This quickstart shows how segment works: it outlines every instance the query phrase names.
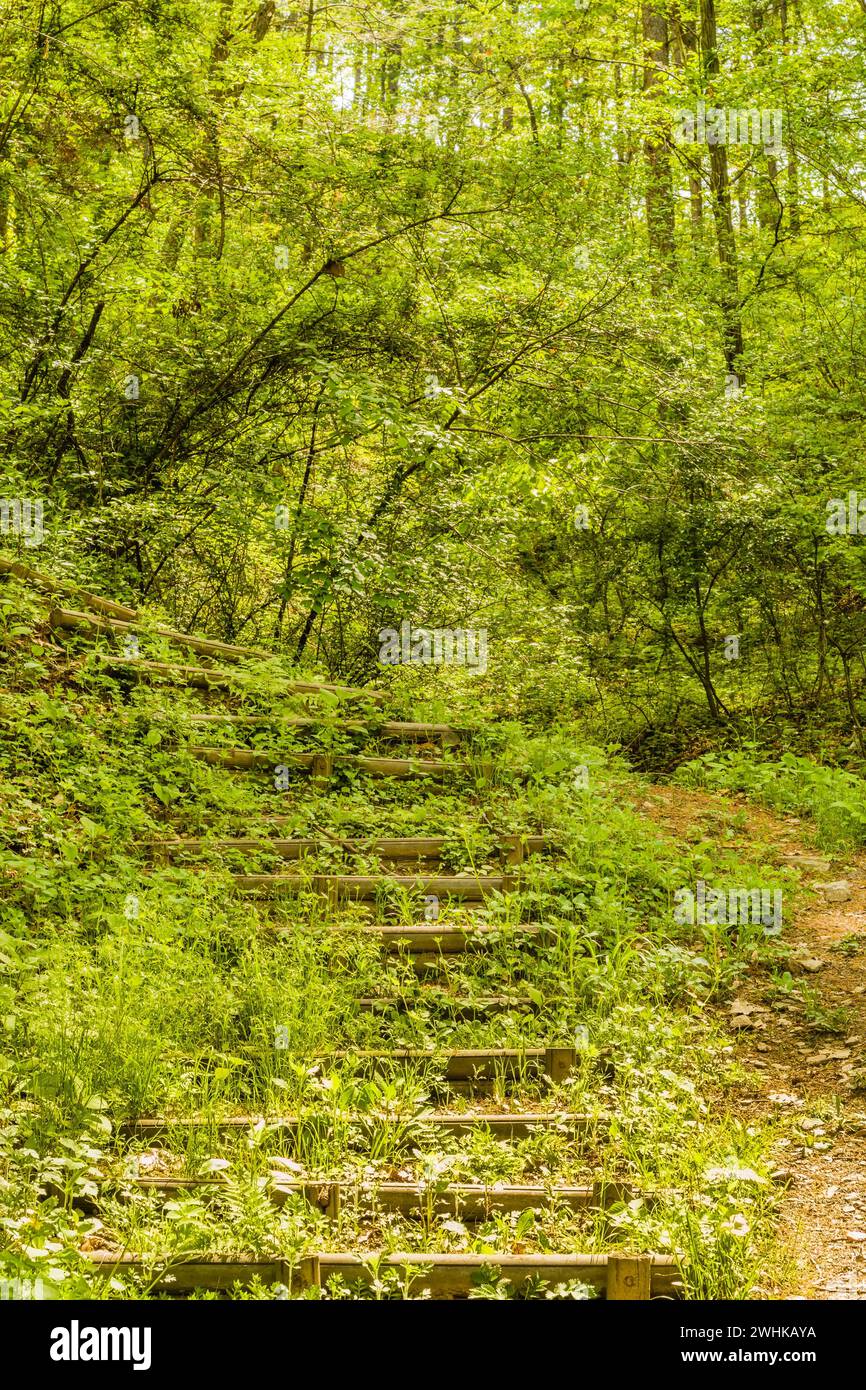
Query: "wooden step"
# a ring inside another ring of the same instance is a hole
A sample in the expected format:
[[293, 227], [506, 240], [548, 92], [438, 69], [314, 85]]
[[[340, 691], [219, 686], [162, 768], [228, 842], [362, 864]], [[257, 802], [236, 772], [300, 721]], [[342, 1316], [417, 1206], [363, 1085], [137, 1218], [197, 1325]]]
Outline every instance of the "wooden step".
[[[134, 849], [148, 853], [154, 861], [164, 863], [183, 855], [193, 856], [220, 851], [251, 854], [267, 852], [291, 861], [328, 849], [340, 848], [351, 854], [373, 855], [384, 860], [400, 862], [439, 860], [448, 841], [443, 837], [421, 837], [387, 838], [368, 840], [331, 837], [287, 839], [271, 838], [264, 835], [260, 838], [248, 837], [226, 838], [180, 838], [134, 842]], [[540, 836], [506, 836], [498, 844], [498, 852], [505, 863], [520, 863], [525, 854], [541, 853], [550, 843], [548, 837]], [[275, 817], [274, 822], [289, 818]]]
[[278, 753], [248, 749], [225, 749], [192, 745], [186, 750], [195, 758], [215, 766], [236, 770], [273, 770], [282, 766], [310, 771], [314, 776], [329, 777], [334, 768], [354, 768], [369, 775], [398, 778], [440, 777], [466, 770], [465, 765], [437, 760], [384, 758], [359, 755], [302, 753], [296, 752]]
[[[287, 1050], [283, 1053], [269, 1045], [244, 1044], [235, 1046], [234, 1051], [251, 1063], [265, 1057], [270, 1060], [281, 1055], [328, 1069], [345, 1065], [363, 1074], [371, 1074], [392, 1068], [434, 1068], [447, 1083], [464, 1083], [468, 1085], [488, 1085], [498, 1080], [507, 1081], [544, 1076], [557, 1085], [568, 1077], [576, 1065], [577, 1050], [568, 1046], [461, 1049], [404, 1048], [392, 1049], [342, 1049], [302, 1054]], [[181, 1057], [190, 1063], [208, 1063], [214, 1055], [211, 1050], [196, 1054], [185, 1050]]]
[[306, 880], [297, 874], [231, 874], [231, 880], [239, 891], [292, 895], [309, 892], [325, 895], [331, 902], [344, 898], [360, 901], [374, 901], [383, 890], [391, 889], [437, 897], [441, 899], [452, 898], [480, 902], [494, 894], [512, 891], [517, 885], [516, 877], [509, 875], [470, 876], [376, 875], [316, 875]]
[[488, 1132], [498, 1140], [512, 1141], [546, 1133], [582, 1134], [606, 1123], [605, 1118], [581, 1113], [544, 1111], [530, 1112], [467, 1111], [463, 1112], [438, 1111], [420, 1116], [411, 1112], [397, 1114], [371, 1112], [357, 1114], [340, 1114], [336, 1116], [321, 1113], [277, 1116], [270, 1119], [261, 1116], [247, 1115], [216, 1119], [212, 1118], [174, 1119], [167, 1117], [142, 1118], [119, 1126], [121, 1135], [151, 1145], [159, 1141], [183, 1139], [192, 1134], [213, 1135], [246, 1135], [265, 1124], [275, 1136], [288, 1140], [305, 1132], [329, 1132], [335, 1124], [365, 1126], [378, 1121], [386, 1123], [414, 1121], [457, 1136], [467, 1136]]
[[328, 720], [325, 716], [305, 715], [252, 715], [212, 714], [187, 715], [189, 723], [213, 726], [223, 724], [235, 727], [285, 727], [301, 729], [328, 729], [350, 733], [366, 733], [381, 739], [412, 742], [440, 741], [447, 745], [457, 744], [462, 736], [461, 731], [451, 725], [391, 720]]
[[189, 755], [213, 766], [243, 771], [266, 769], [272, 773], [280, 767], [291, 767], [300, 771], [307, 771], [320, 780], [327, 781], [337, 767], [352, 767], [371, 777], [448, 777], [460, 771], [466, 771], [466, 766], [430, 758], [368, 758], [357, 753], [270, 753], [251, 748], [203, 748], [194, 744], [188, 747]]
[[91, 657], [101, 663], [110, 671], [133, 675], [138, 679], [157, 678], [198, 689], [226, 691], [232, 688], [234, 679], [231, 675], [214, 668], [158, 662], [139, 658], [129, 658], [99, 651], [92, 651]]
[[[456, 954], [486, 947], [493, 941], [516, 939], [522, 943], [553, 934], [555, 929], [548, 926], [523, 923], [505, 926], [475, 925], [458, 926], [445, 923], [397, 925], [376, 922], [363, 926], [353, 935], [372, 937], [388, 953], [432, 956]], [[291, 932], [293, 928], [270, 924], [278, 934]], [[349, 934], [349, 929], [342, 927], [331, 927], [331, 933]]]
[[410, 1297], [426, 1291], [435, 1297], [464, 1297], [470, 1293], [484, 1270], [494, 1269], [516, 1289], [531, 1281], [540, 1280], [549, 1286], [578, 1281], [590, 1285], [610, 1300], [647, 1300], [652, 1297], [674, 1297], [681, 1286], [677, 1262], [671, 1255], [583, 1254], [463, 1254], [399, 1253], [381, 1256], [373, 1263], [359, 1255], [327, 1252], [313, 1257], [313, 1266], [304, 1268], [303, 1281], [324, 1286], [336, 1276], [349, 1283], [359, 1280], [367, 1284], [382, 1278], [382, 1271], [389, 1268], [410, 1277]]
[[321, 850], [329, 841], [305, 839], [271, 839], [264, 836], [258, 839], [249, 837], [215, 839], [179, 838], [164, 840], [138, 841], [133, 843], [133, 848], [145, 854], [155, 863], [166, 863], [183, 856], [196, 857], [215, 852], [253, 854], [266, 852], [290, 861], [297, 860]]
[[0, 557], [0, 573], [8, 573], [14, 575], [41, 591], [51, 594], [60, 594], [73, 598], [87, 607], [111, 617], [133, 621], [138, 618], [138, 613], [133, 609], [112, 601], [98, 597], [65, 580], [55, 578], [34, 570], [25, 564]]
[[[237, 686], [235, 674], [215, 668], [152, 661], [139, 658], [131, 658], [94, 650], [91, 655], [108, 669], [136, 675], [141, 678], [155, 677], [196, 688], [226, 691]], [[287, 694], [300, 694], [319, 695], [324, 693], [341, 698], [361, 699], [380, 704], [385, 698], [381, 692], [333, 684], [298, 680], [283, 680], [280, 691]]]
[[94, 1272], [110, 1278], [129, 1273], [147, 1277], [150, 1291], [183, 1294], [198, 1289], [222, 1291], [257, 1281], [298, 1289], [323, 1286], [336, 1276], [348, 1283], [369, 1283], [381, 1279], [383, 1271], [392, 1270], [409, 1286], [409, 1298], [425, 1293], [438, 1298], [466, 1297], [484, 1271], [494, 1270], [517, 1290], [531, 1280], [556, 1285], [578, 1281], [591, 1286], [608, 1300], [640, 1300], [676, 1297], [682, 1287], [677, 1262], [672, 1256], [659, 1254], [509, 1254], [367, 1253], [366, 1258], [349, 1252], [324, 1252], [299, 1258], [297, 1262], [244, 1257], [209, 1259], [196, 1256], [166, 1260], [162, 1270], [133, 1255], [94, 1250], [86, 1255]]
[[490, 996], [479, 996], [474, 999], [463, 999], [444, 990], [428, 987], [418, 994], [391, 996], [362, 997], [355, 1001], [356, 1007], [363, 1012], [378, 1014], [393, 1012], [405, 1013], [418, 1009], [438, 1010], [456, 1019], [467, 1021], [483, 1019], [491, 1014], [511, 1011], [525, 1013], [534, 1011], [538, 1006], [528, 997]]
[[55, 630], [87, 631], [96, 634], [119, 635], [139, 632], [144, 638], [149, 634], [165, 639], [171, 644], [195, 651], [201, 655], [231, 660], [271, 660], [275, 654], [267, 651], [223, 642], [218, 640], [199, 638], [159, 624], [148, 625], [138, 620], [122, 620], [117, 617], [102, 614], [96, 615], [74, 610], [52, 608], [49, 615], [49, 625]]
[[316, 1060], [323, 1065], [349, 1063], [361, 1070], [376, 1070], [398, 1064], [416, 1067], [434, 1065], [441, 1068], [447, 1081], [488, 1083], [498, 1079], [513, 1079], [528, 1075], [544, 1075], [557, 1084], [568, 1078], [576, 1065], [577, 1050], [568, 1046], [548, 1046], [540, 1048], [509, 1049], [491, 1048], [454, 1050], [448, 1049], [394, 1049], [386, 1052], [364, 1049], [340, 1050], [315, 1054]]
[[[487, 1221], [494, 1213], [520, 1212], [527, 1209], [564, 1208], [571, 1210], [599, 1210], [631, 1199], [635, 1193], [619, 1184], [559, 1185], [555, 1186], [457, 1183], [428, 1191], [423, 1183], [401, 1182], [379, 1182], [374, 1179], [354, 1180], [295, 1180], [273, 1171], [269, 1178], [261, 1178], [256, 1186], [278, 1206], [299, 1195], [335, 1222], [346, 1209], [384, 1210], [410, 1217], [452, 1217], [467, 1222]], [[226, 1188], [225, 1178], [217, 1175], [203, 1178], [143, 1177], [123, 1180], [117, 1185], [145, 1195], [153, 1193], [169, 1201], [189, 1194], [205, 1201], [219, 1196]]]
[[540, 925], [520, 924], [506, 927], [480, 926], [449, 926], [445, 924], [417, 924], [410, 926], [394, 926], [376, 923], [362, 928], [359, 934], [373, 935], [387, 952], [414, 954], [420, 953], [455, 954], [484, 947], [493, 939], [498, 940], [515, 936], [522, 940], [532, 940], [550, 932], [549, 928]]
[[[331, 1219], [338, 1219], [341, 1207], [341, 1183], [330, 1180], [295, 1181], [276, 1173], [269, 1178], [259, 1179], [255, 1185], [277, 1205], [282, 1205], [291, 1197], [299, 1195]], [[213, 1200], [226, 1190], [226, 1179], [220, 1175], [182, 1178], [170, 1177], [139, 1177], [118, 1179], [115, 1190], [129, 1190], [143, 1195], [154, 1194], [170, 1201], [189, 1195], [201, 1200]], [[110, 1181], [105, 1185], [115, 1188], [115, 1184]]]

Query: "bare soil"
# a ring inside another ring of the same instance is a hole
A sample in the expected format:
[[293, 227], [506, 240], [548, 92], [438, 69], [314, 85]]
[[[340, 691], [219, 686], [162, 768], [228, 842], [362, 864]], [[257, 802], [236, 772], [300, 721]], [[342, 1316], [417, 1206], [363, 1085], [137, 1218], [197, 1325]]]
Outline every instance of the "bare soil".
[[[793, 864], [806, 888], [795, 913], [786, 912], [781, 942], [793, 952], [786, 966], [797, 987], [790, 995], [773, 987], [771, 973], [758, 963], [720, 1012], [747, 1078], [732, 1099], [744, 1118], [781, 1118], [778, 1160], [783, 1190], [780, 1200], [781, 1273], [767, 1274], [768, 1296], [866, 1300], [866, 855], [849, 853], [836, 859], [810, 846], [808, 824], [792, 817], [777, 817], [737, 797], [666, 786], [651, 786], [637, 808], [680, 842], [716, 838], [745, 857]], [[851, 896], [834, 903], [810, 884], [846, 881]], [[831, 858], [829, 872], [807, 861]]]

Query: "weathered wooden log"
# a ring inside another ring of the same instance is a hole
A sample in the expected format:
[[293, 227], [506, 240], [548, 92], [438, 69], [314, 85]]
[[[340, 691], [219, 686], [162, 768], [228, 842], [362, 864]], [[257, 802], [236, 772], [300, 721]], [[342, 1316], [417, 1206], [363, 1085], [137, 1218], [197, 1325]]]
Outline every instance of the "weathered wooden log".
[[275, 752], [234, 748], [229, 749], [192, 745], [187, 749], [191, 756], [214, 765], [236, 770], [275, 769], [279, 767], [306, 769], [326, 780], [330, 775], [327, 767], [355, 768], [370, 775], [396, 778], [437, 777], [452, 774], [460, 770], [460, 764], [437, 760], [380, 758], [346, 754], [328, 755], [303, 752]]
[[539, 1007], [534, 1001], [526, 997], [492, 996], [479, 996], [474, 999], [466, 999], [432, 987], [423, 988], [416, 994], [393, 996], [373, 996], [360, 998], [355, 1001], [359, 1011], [384, 1015], [390, 1012], [406, 1013], [418, 1008], [438, 1010], [455, 1019], [471, 1021], [487, 1018], [491, 1013], [512, 1012], [529, 1013]]
[[[168, 862], [177, 857], [225, 851], [249, 854], [268, 852], [289, 861], [297, 860], [326, 848], [338, 847], [351, 854], [368, 854], [392, 862], [431, 861], [440, 859], [447, 842], [444, 837], [421, 837], [387, 838], [368, 840], [331, 837], [286, 839], [263, 837], [195, 838], [176, 837], [172, 839], [134, 842], [136, 849], [148, 854], [157, 862]], [[528, 836], [524, 841], [527, 853], [541, 852], [548, 843], [545, 836]], [[504, 863], [511, 863], [507, 838], [497, 848]], [[269, 816], [268, 821], [274, 825], [287, 818]]]
[[[522, 923], [503, 927], [486, 925], [453, 926], [444, 923], [403, 925], [394, 925], [376, 922], [361, 927], [357, 935], [374, 939], [387, 953], [437, 956], [441, 954], [448, 955], [485, 948], [493, 940], [528, 942], [553, 932], [547, 926]], [[348, 929], [338, 926], [331, 929], [334, 934], [350, 935]], [[288, 932], [293, 929], [277, 925], [274, 929], [278, 932]]]
[[316, 1054], [316, 1060], [323, 1064], [349, 1063], [361, 1070], [401, 1064], [416, 1066], [435, 1064], [441, 1066], [448, 1081], [489, 1082], [498, 1079], [514, 1079], [526, 1075], [545, 1075], [556, 1084], [565, 1080], [576, 1064], [576, 1049], [566, 1046], [548, 1046], [541, 1048], [507, 1049], [499, 1048], [465, 1049], [461, 1050], [395, 1049], [385, 1052], [363, 1049], [339, 1050]]
[[[229, 659], [271, 659], [274, 653], [198, 638], [156, 625], [149, 629], [139, 623], [130, 623], [106, 616], [95, 616], [79, 611], [52, 608], [49, 614], [49, 623], [53, 630], [86, 630], [91, 632], [115, 634], [140, 631], [144, 636], [148, 630], [174, 644], [195, 650], [202, 654]], [[111, 665], [127, 668], [134, 667], [140, 672], [176, 677], [181, 683], [196, 684], [202, 683], [192, 677], [212, 676], [216, 679], [204, 683], [217, 688], [229, 688], [228, 673], [206, 667], [200, 668], [171, 663], [152, 662], [135, 657], [121, 657], [100, 653], [101, 658]], [[310, 694], [329, 694], [341, 698], [361, 698], [380, 704], [384, 698], [383, 693], [334, 683], [297, 680], [287, 680], [283, 687], [287, 693]]]
[[302, 729], [329, 729], [350, 733], [367, 733], [381, 739], [412, 742], [423, 742], [437, 740], [449, 745], [458, 743], [462, 736], [459, 729], [450, 725], [391, 720], [330, 720], [323, 716], [305, 715], [240, 715], [207, 713], [188, 715], [189, 722], [202, 725], [225, 725], [241, 727], [288, 727]]
[[50, 626], [56, 630], [80, 630], [109, 635], [138, 634], [145, 636], [149, 633], [165, 639], [171, 644], [195, 651], [201, 655], [231, 660], [251, 659], [256, 660], [270, 660], [274, 654], [268, 651], [227, 643], [213, 639], [199, 638], [159, 624], [147, 625], [138, 620], [122, 620], [116, 617], [104, 615], [95, 616], [81, 611], [53, 608], [49, 615]]
[[[409, 1217], [447, 1216], [470, 1222], [486, 1220], [494, 1214], [563, 1206], [571, 1210], [599, 1210], [627, 1199], [623, 1189], [598, 1183], [586, 1185], [531, 1185], [455, 1183], [429, 1191], [422, 1182], [380, 1182], [373, 1179], [353, 1180], [295, 1180], [273, 1172], [270, 1177], [260, 1179], [257, 1185], [277, 1206], [298, 1194], [333, 1221], [349, 1206], [366, 1211], [382, 1209]], [[225, 1178], [214, 1176], [201, 1178], [143, 1177], [122, 1180], [120, 1186], [145, 1195], [154, 1194], [168, 1201], [189, 1194], [203, 1200], [217, 1198], [226, 1187]]]
[[452, 898], [480, 902], [494, 894], [508, 892], [516, 886], [516, 879], [506, 875], [473, 876], [373, 875], [316, 875], [306, 881], [297, 874], [238, 874], [230, 875], [234, 886], [241, 891], [291, 895], [306, 891], [323, 894], [332, 902], [344, 898], [360, 901], [373, 901], [384, 890], [389, 888], [435, 896], [441, 899]]
[[132, 621], [138, 618], [137, 611], [114, 601], [101, 598], [86, 591], [69, 581], [55, 578], [41, 573], [22, 563], [5, 558], [0, 556], [0, 573], [10, 573], [42, 591], [51, 594], [60, 594], [74, 599], [92, 609], [112, 617]]
[[[243, 1135], [266, 1123], [283, 1143], [309, 1131], [329, 1132], [335, 1123], [367, 1125], [378, 1120], [393, 1121], [394, 1114], [331, 1115], [317, 1112], [303, 1115], [280, 1115], [269, 1118], [252, 1115], [212, 1118], [175, 1119], [170, 1117], [143, 1118], [120, 1125], [121, 1136], [148, 1144], [177, 1137], [185, 1143], [191, 1133], [230, 1135]], [[423, 1124], [460, 1137], [487, 1131], [499, 1140], [512, 1140], [542, 1133], [581, 1134], [605, 1123], [605, 1118], [581, 1113], [544, 1111], [528, 1112], [459, 1112], [437, 1111], [421, 1117]], [[414, 1117], [409, 1113], [396, 1118], [410, 1120]]]
[[368, 1283], [381, 1278], [382, 1270], [392, 1270], [405, 1280], [408, 1298], [425, 1292], [438, 1298], [466, 1297], [484, 1270], [494, 1270], [517, 1290], [532, 1279], [551, 1285], [581, 1281], [612, 1300], [676, 1297], [682, 1287], [677, 1261], [670, 1255], [576, 1254], [507, 1254], [369, 1253], [367, 1257], [347, 1252], [324, 1252], [290, 1261], [243, 1258], [204, 1259], [198, 1256], [170, 1261], [153, 1277], [152, 1264], [131, 1255], [96, 1250], [87, 1256], [95, 1273], [113, 1277], [127, 1273], [147, 1276], [150, 1287], [157, 1291], [181, 1294], [200, 1289], [223, 1291], [258, 1280], [297, 1289], [323, 1285], [336, 1276], [350, 1283]]

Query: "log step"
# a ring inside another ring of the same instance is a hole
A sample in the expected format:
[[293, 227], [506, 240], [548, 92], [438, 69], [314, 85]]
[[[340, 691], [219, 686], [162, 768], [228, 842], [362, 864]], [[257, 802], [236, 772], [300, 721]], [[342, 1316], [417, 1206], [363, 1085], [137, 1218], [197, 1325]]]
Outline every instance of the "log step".
[[219, 669], [153, 661], [139, 658], [128, 658], [98, 651], [94, 651], [90, 654], [110, 671], [132, 674], [141, 679], [154, 677], [198, 689], [227, 691], [233, 687], [233, 677]]
[[[558, 1084], [568, 1077], [576, 1065], [577, 1053], [575, 1048], [564, 1046], [550, 1046], [541, 1048], [421, 1049], [343, 1049], [301, 1054], [286, 1049], [285, 1056], [313, 1063], [327, 1069], [344, 1063], [365, 1074], [376, 1073], [393, 1066], [421, 1067], [429, 1065], [442, 1072], [444, 1081], [472, 1085], [487, 1085], [498, 1080], [511, 1081], [529, 1077], [544, 1076]], [[259, 1044], [237, 1046], [236, 1051], [251, 1061], [280, 1055], [280, 1049]], [[183, 1053], [183, 1060], [191, 1062], [206, 1062], [215, 1054], [205, 1051], [200, 1054]]]
[[447, 744], [456, 744], [463, 737], [461, 730], [451, 725], [392, 720], [379, 721], [347, 720], [328, 720], [322, 716], [292, 715], [252, 715], [212, 714], [189, 714], [188, 723], [213, 726], [223, 724], [240, 727], [285, 727], [303, 729], [331, 729], [351, 733], [365, 733], [384, 739], [422, 742], [440, 740]]
[[361, 929], [360, 935], [369, 934], [375, 936], [387, 952], [414, 954], [422, 953], [455, 954], [485, 946], [492, 939], [517, 936], [522, 940], [531, 940], [549, 932], [549, 928], [528, 924], [519, 924], [507, 927], [494, 927], [476, 926], [458, 927], [435, 924], [418, 924], [410, 926], [392, 926], [378, 923]]
[[34, 570], [25, 564], [0, 557], [0, 573], [12, 574], [42, 591], [51, 594], [60, 594], [74, 599], [85, 606], [112, 617], [134, 621], [139, 616], [136, 610], [109, 600], [98, 597], [80, 588], [71, 582], [55, 578]]
[[361, 1012], [384, 1014], [390, 1012], [410, 1012], [416, 1008], [430, 1008], [449, 1014], [452, 1018], [467, 1021], [483, 1019], [492, 1013], [507, 1012], [533, 1012], [538, 1006], [530, 999], [525, 997], [511, 998], [507, 996], [480, 996], [474, 999], [463, 999], [444, 990], [429, 987], [417, 995], [363, 997], [356, 1000], [356, 1005]]
[[464, 1136], [487, 1132], [498, 1140], [512, 1141], [543, 1133], [581, 1134], [603, 1123], [605, 1118], [572, 1112], [435, 1112], [424, 1115], [381, 1113], [373, 1111], [360, 1114], [341, 1114], [333, 1117], [320, 1112], [298, 1116], [278, 1116], [268, 1120], [261, 1116], [245, 1115], [220, 1119], [204, 1118], [177, 1120], [167, 1117], [144, 1118], [121, 1125], [120, 1132], [124, 1137], [140, 1141], [148, 1145], [168, 1139], [183, 1138], [195, 1133], [206, 1135], [246, 1135], [265, 1124], [283, 1138], [295, 1138], [306, 1133], [327, 1133], [336, 1124], [367, 1126], [372, 1122], [415, 1121], [453, 1135]]
[[373, 901], [384, 888], [391, 887], [405, 891], [435, 896], [441, 899], [452, 898], [480, 902], [493, 894], [512, 891], [516, 886], [516, 878], [511, 875], [491, 875], [484, 877], [458, 876], [386, 875], [316, 875], [306, 880], [297, 874], [232, 874], [231, 879], [236, 889], [246, 892], [266, 892], [272, 894], [294, 894], [310, 892], [326, 895], [330, 901], [345, 898], [360, 901]]
[[403, 778], [446, 776], [466, 768], [461, 764], [439, 760], [403, 759], [341, 754], [336, 755], [298, 752], [277, 753], [248, 749], [228, 749], [191, 745], [187, 751], [195, 758], [215, 766], [236, 770], [250, 770], [265, 769], [273, 772], [279, 767], [295, 768], [312, 772], [314, 776], [328, 778], [335, 767], [355, 768], [370, 775]]
[[49, 614], [49, 624], [53, 630], [88, 631], [96, 634], [119, 635], [134, 633], [149, 634], [166, 639], [170, 644], [189, 649], [206, 656], [232, 660], [252, 659], [257, 660], [270, 660], [275, 654], [267, 651], [223, 642], [218, 640], [201, 638], [158, 624], [149, 625], [136, 619], [124, 619], [104, 614], [95, 615], [75, 610], [52, 608]]
[[[412, 837], [368, 840], [333, 837], [283, 839], [264, 836], [259, 838], [247, 837], [207, 839], [187, 838], [134, 842], [134, 848], [147, 853], [157, 862], [168, 862], [176, 856], [187, 855], [193, 856], [214, 851], [226, 851], [252, 854], [266, 851], [290, 861], [336, 846], [351, 854], [372, 854], [381, 859], [397, 862], [437, 860], [441, 858], [447, 842], [444, 837]], [[525, 854], [542, 853], [550, 844], [549, 838], [542, 835], [522, 836], [505, 836], [497, 846], [500, 856], [505, 863], [521, 863]]]
[[[373, 937], [386, 952], [437, 956], [441, 954], [455, 954], [484, 947], [491, 941], [516, 938], [522, 943], [551, 933], [553, 929], [544, 925], [518, 924], [507, 926], [453, 926], [445, 924], [415, 924], [408, 926], [374, 923], [363, 926], [355, 935]], [[270, 924], [278, 934], [288, 934], [293, 928]], [[348, 934], [346, 928], [336, 927], [330, 929], [333, 934]]]
[[[578, 1186], [506, 1185], [487, 1186], [483, 1184], [455, 1183], [428, 1193], [423, 1184], [408, 1182], [377, 1182], [373, 1180], [293, 1180], [273, 1171], [269, 1178], [259, 1179], [258, 1186], [277, 1206], [299, 1194], [335, 1222], [346, 1208], [382, 1209], [409, 1217], [446, 1216], [470, 1222], [486, 1220], [493, 1214], [563, 1206], [570, 1210], [601, 1210], [632, 1198], [635, 1193], [619, 1184], [598, 1183]], [[153, 1193], [169, 1201], [188, 1194], [208, 1200], [217, 1197], [226, 1185], [224, 1177], [214, 1176], [202, 1178], [181, 1178], [147, 1177], [124, 1180], [117, 1185], [144, 1194]]]
[[315, 1054], [316, 1060], [325, 1065], [343, 1062], [356, 1064], [361, 1071], [371, 1065], [374, 1070], [397, 1063], [406, 1065], [443, 1064], [445, 1080], [451, 1081], [487, 1083], [499, 1078], [511, 1080], [526, 1075], [544, 1075], [556, 1084], [565, 1080], [576, 1065], [577, 1053], [575, 1048], [566, 1046], [549, 1046], [544, 1048], [507, 1049], [497, 1048], [452, 1050], [414, 1049], [396, 1049], [385, 1052], [363, 1049], [341, 1050]]
[[[140, 677], [158, 677], [195, 688], [225, 691], [235, 687], [235, 675], [215, 668], [152, 661], [138, 658], [129, 658], [95, 650], [92, 655], [108, 669], [136, 675]], [[381, 692], [327, 683], [296, 680], [286, 680], [282, 686], [284, 693], [318, 695], [324, 693], [341, 698], [356, 698], [378, 703], [385, 699]]]
[[223, 1291], [258, 1280], [297, 1289], [324, 1285], [336, 1276], [349, 1283], [371, 1283], [389, 1268], [399, 1274], [409, 1287], [409, 1296], [427, 1293], [440, 1298], [467, 1297], [484, 1271], [493, 1269], [516, 1289], [535, 1279], [552, 1286], [580, 1280], [610, 1300], [644, 1300], [654, 1297], [675, 1297], [682, 1287], [676, 1259], [663, 1254], [504, 1254], [368, 1253], [366, 1258], [350, 1252], [324, 1252], [300, 1258], [297, 1262], [248, 1258], [203, 1259], [199, 1257], [167, 1261], [162, 1271], [154, 1270], [152, 1263], [128, 1254], [94, 1251], [87, 1256], [95, 1273], [112, 1278], [127, 1273], [146, 1276], [150, 1290], [180, 1294], [197, 1289]]

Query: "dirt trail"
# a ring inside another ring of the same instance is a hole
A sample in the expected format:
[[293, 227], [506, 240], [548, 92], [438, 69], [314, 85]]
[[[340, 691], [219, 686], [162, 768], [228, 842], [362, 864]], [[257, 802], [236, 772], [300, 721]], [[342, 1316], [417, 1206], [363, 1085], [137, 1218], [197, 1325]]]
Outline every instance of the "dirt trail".
[[[760, 966], [749, 972], [722, 1018], [735, 1037], [735, 1053], [750, 1077], [735, 1097], [743, 1118], [787, 1114], [792, 1126], [778, 1146], [778, 1163], [792, 1179], [782, 1199], [780, 1235], [791, 1265], [784, 1284], [767, 1285], [768, 1295], [831, 1299], [866, 1299], [866, 855], [849, 853], [835, 858], [808, 845], [809, 826], [793, 817], [781, 819], [737, 797], [658, 786], [650, 788], [637, 808], [680, 841], [715, 840], [749, 858], [781, 864], [784, 854], [800, 858], [801, 885], [845, 881], [851, 895], [831, 904], [820, 891], [805, 893], [795, 915], [787, 911], [781, 941], [795, 952], [787, 966], [799, 990], [806, 990], [806, 1003], [773, 988], [771, 974]], [[831, 860], [829, 871], [808, 860]]]

